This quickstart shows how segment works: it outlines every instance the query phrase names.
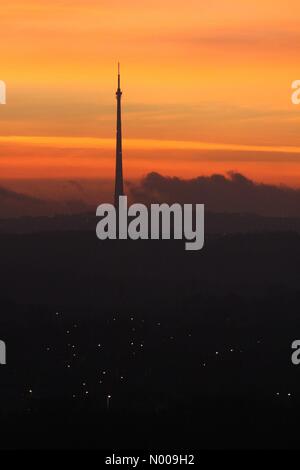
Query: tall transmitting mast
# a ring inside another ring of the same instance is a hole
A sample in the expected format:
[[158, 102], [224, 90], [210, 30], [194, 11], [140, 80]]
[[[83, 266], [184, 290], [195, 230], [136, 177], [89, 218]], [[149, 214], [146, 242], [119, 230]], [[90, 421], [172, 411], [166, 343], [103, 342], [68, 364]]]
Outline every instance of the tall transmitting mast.
[[120, 86], [120, 65], [118, 62], [118, 88], [116, 93], [117, 103], [117, 123], [116, 146], [116, 159], [115, 182], [115, 192], [114, 199], [115, 207], [118, 208], [119, 206], [119, 197], [124, 195], [123, 176], [122, 153], [122, 130], [121, 107], [121, 102], [122, 92]]

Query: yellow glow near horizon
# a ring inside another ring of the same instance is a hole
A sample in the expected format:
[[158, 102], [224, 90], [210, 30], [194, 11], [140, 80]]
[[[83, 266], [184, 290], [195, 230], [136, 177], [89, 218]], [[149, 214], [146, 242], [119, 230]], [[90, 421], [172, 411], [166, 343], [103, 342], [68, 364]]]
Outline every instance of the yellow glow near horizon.
[[[250, 152], [248, 151], [259, 152], [293, 154], [300, 154], [300, 146], [275, 146], [251, 145], [233, 144], [206, 142], [168, 140], [134, 139], [123, 139], [123, 146], [129, 150], [212, 150], [216, 150]], [[0, 143], [5, 143], [21, 145], [28, 145], [46, 147], [74, 149], [113, 149], [115, 145], [115, 140], [107, 138], [77, 137], [62, 137], [40, 136], [0, 136]]]

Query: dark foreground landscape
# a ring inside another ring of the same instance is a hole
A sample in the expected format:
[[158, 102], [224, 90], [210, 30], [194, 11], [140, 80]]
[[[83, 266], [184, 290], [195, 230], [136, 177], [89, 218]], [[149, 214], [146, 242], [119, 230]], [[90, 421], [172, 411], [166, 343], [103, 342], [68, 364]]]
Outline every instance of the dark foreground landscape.
[[0, 409], [1, 417], [0, 440], [2, 448], [53, 448], [154, 449], [258, 448], [299, 447], [297, 431], [300, 420], [300, 368], [291, 363], [291, 343], [300, 337], [300, 237], [296, 221], [279, 222], [270, 221], [271, 226], [261, 226], [261, 220], [254, 217], [256, 229], [249, 233], [242, 223], [239, 230], [211, 231], [207, 234], [205, 248], [199, 252], [185, 252], [183, 243], [168, 241], [99, 241], [82, 220], [79, 229], [47, 230], [24, 234], [20, 228], [0, 235], [0, 309], [0, 337], [7, 344], [7, 365], [0, 368]]

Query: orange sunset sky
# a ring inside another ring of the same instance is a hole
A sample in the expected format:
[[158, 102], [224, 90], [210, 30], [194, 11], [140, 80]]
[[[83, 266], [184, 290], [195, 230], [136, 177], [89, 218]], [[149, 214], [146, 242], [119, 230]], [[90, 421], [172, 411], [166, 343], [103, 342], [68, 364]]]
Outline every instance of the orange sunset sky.
[[0, 179], [81, 178], [114, 178], [115, 99], [117, 60], [121, 62], [123, 98], [124, 174], [127, 179], [140, 177], [150, 171], [187, 178], [217, 172], [238, 171], [257, 181], [281, 183], [300, 187], [300, 107], [291, 103], [291, 82], [300, 78], [300, 4], [298, 0], [187, 0], [12, 0], [1, 5], [0, 49], [1, 53], [0, 79], [7, 84], [7, 104], [0, 107]]

